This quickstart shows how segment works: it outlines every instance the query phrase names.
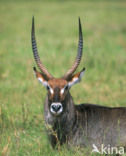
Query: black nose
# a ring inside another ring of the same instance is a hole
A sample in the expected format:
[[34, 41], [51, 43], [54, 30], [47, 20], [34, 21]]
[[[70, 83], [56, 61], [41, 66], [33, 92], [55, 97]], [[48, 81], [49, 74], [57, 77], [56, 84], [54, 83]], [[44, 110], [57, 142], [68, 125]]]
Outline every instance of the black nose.
[[52, 107], [53, 111], [57, 112], [61, 109], [61, 105], [52, 105]]

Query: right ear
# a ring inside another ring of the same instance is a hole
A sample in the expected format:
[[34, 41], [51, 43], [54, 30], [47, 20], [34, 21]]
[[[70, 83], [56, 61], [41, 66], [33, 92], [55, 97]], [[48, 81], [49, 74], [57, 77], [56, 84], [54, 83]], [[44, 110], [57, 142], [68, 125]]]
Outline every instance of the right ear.
[[82, 78], [84, 74], [85, 70], [85, 69], [84, 67], [81, 71], [75, 74], [71, 77], [71, 81], [70, 79], [68, 83], [69, 88], [75, 84], [81, 81]]
[[36, 70], [36, 67], [33, 67], [34, 72], [36, 77], [37, 77], [38, 81], [43, 84], [43, 86], [47, 87], [48, 85], [48, 81], [44, 75]]

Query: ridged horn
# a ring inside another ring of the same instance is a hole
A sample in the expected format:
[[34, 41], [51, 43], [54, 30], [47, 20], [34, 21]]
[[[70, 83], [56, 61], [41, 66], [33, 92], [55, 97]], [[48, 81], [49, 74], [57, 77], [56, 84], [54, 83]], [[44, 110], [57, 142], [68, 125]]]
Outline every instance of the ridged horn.
[[77, 55], [73, 65], [72, 66], [66, 73], [63, 77], [64, 79], [68, 79], [69, 77], [70, 76], [74, 73], [80, 63], [82, 55], [83, 47], [83, 39], [82, 30], [80, 18], [79, 19], [79, 35], [78, 50]]
[[35, 60], [38, 67], [45, 76], [49, 79], [53, 78], [54, 77], [50, 74], [42, 63], [39, 56], [37, 48], [37, 45], [35, 37], [35, 30], [34, 21], [34, 17], [33, 15], [32, 22], [32, 28], [31, 35], [32, 49], [34, 57]]

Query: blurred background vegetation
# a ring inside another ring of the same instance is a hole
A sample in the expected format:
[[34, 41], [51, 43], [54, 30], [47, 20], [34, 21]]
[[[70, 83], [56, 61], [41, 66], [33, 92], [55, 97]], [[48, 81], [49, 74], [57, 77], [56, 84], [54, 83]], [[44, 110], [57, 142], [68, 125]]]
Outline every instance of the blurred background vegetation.
[[71, 89], [71, 93], [74, 98], [75, 103], [91, 103], [113, 107], [126, 106], [126, 1], [116, 0], [111, 1], [109, 0], [85, 0], [75, 1], [57, 0], [37, 1], [5, 0], [0, 2], [0, 155], [5, 156], [7, 155], [12, 156], [37, 156], [41, 155], [45, 156], [57, 156], [72, 155], [79, 156], [84, 155], [84, 151], [76, 150], [76, 152], [68, 151], [65, 147], [59, 151], [52, 150], [46, 135], [43, 117], [43, 102], [46, 95], [46, 90], [37, 80], [34, 76], [32, 68], [35, 64], [32, 53], [31, 44], [31, 22], [33, 14], [35, 18], [36, 33], [38, 48], [42, 61], [51, 73], [57, 77], [62, 76], [72, 64], [76, 56], [78, 40], [78, 18], [80, 15], [83, 30], [84, 42], [83, 58], [78, 71], [84, 67], [86, 67], [86, 72], [82, 81]]

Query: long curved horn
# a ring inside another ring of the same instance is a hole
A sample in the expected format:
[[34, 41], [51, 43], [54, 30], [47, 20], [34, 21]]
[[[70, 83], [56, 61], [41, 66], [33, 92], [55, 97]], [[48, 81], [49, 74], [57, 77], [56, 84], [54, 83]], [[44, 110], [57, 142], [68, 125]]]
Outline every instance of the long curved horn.
[[72, 66], [63, 77], [65, 79], [66, 79], [74, 73], [80, 63], [82, 55], [83, 47], [83, 38], [81, 24], [80, 17], [79, 19], [79, 38], [78, 47], [78, 51], [74, 64]]
[[50, 74], [42, 63], [39, 56], [37, 48], [37, 45], [35, 37], [35, 31], [34, 20], [34, 16], [32, 19], [32, 28], [31, 35], [32, 47], [34, 58], [35, 60], [37, 65], [43, 74], [45, 75], [50, 79], [54, 77]]

